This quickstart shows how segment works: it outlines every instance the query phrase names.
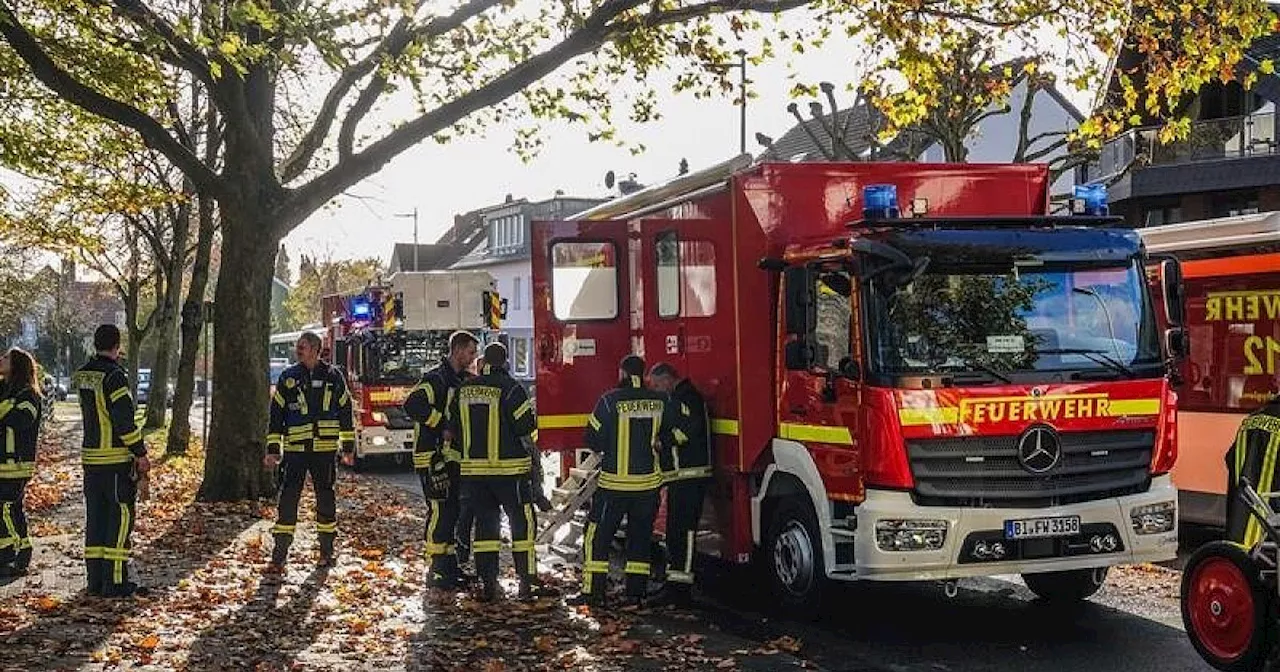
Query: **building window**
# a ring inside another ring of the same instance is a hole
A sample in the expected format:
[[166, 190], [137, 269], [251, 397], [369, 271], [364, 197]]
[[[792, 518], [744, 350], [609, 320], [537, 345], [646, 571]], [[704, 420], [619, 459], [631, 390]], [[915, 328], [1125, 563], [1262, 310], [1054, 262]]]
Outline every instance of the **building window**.
[[551, 248], [552, 264], [552, 294], [553, 312], [557, 320], [568, 321], [607, 320], [617, 317], [619, 308], [617, 252], [612, 242], [575, 242], [557, 242]]
[[522, 278], [519, 276], [515, 276], [512, 281], [513, 282], [511, 298], [511, 307], [515, 310], [521, 310], [522, 298], [523, 294], [522, 289]]
[[1155, 226], [1178, 223], [1183, 221], [1181, 207], [1177, 206], [1169, 206], [1167, 207], [1161, 207], [1149, 208], [1144, 211], [1144, 219], [1143, 226]]
[[1213, 197], [1211, 213], [1213, 217], [1227, 217], [1259, 213], [1258, 190], [1253, 190], [1218, 194]]

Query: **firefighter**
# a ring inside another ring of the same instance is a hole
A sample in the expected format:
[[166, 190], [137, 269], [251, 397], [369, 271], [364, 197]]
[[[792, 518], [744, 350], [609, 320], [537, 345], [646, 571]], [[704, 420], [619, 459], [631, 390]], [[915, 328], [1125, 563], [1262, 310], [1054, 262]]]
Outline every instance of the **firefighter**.
[[43, 409], [42, 388], [35, 375], [36, 365], [31, 355], [20, 349], [14, 347], [0, 358], [0, 377], [4, 382], [4, 390], [0, 395], [0, 460], [0, 578], [26, 575], [33, 551], [24, 510], [24, 489], [34, 473], [38, 435]]
[[454, 539], [458, 520], [460, 477], [457, 451], [443, 449], [445, 415], [453, 398], [477, 355], [478, 339], [468, 332], [458, 331], [450, 336], [447, 354], [436, 367], [427, 372], [403, 404], [403, 410], [415, 423], [414, 465], [422, 485], [427, 511], [424, 538], [426, 555], [430, 561], [428, 584], [439, 588], [459, 588], [467, 584], [460, 574]]
[[1274, 491], [1278, 485], [1275, 481], [1277, 458], [1280, 453], [1280, 395], [1271, 398], [1266, 404], [1244, 418], [1238, 430], [1234, 443], [1224, 456], [1228, 473], [1226, 530], [1228, 539], [1250, 547], [1262, 540], [1264, 533], [1258, 520], [1250, 514], [1246, 505], [1238, 497], [1239, 478], [1246, 477], [1259, 493]]
[[625, 515], [627, 521], [625, 574], [628, 601], [638, 607], [643, 604], [650, 572], [650, 544], [663, 476], [659, 455], [660, 441], [669, 436], [674, 425], [665, 395], [645, 388], [642, 378], [645, 366], [643, 359], [630, 354], [620, 363], [620, 381], [617, 388], [607, 392], [600, 398], [588, 420], [586, 446], [602, 455], [599, 479], [583, 542], [586, 555], [581, 594], [567, 600], [571, 605], [604, 605], [609, 564], [608, 551]]
[[545, 594], [535, 585], [536, 563], [534, 548], [534, 498], [531, 491], [532, 454], [536, 454], [536, 417], [524, 388], [507, 373], [507, 351], [501, 343], [491, 343], [485, 347], [480, 375], [463, 382], [451, 403], [448, 419], [451, 441], [458, 447], [462, 480], [461, 505], [474, 511], [476, 522], [475, 540], [472, 546], [477, 573], [483, 585], [482, 600], [491, 602], [497, 598], [500, 540], [500, 514], [505, 512], [510, 524], [513, 560], [520, 581], [519, 599], [526, 600]]
[[675, 367], [667, 363], [659, 363], [650, 370], [650, 381], [655, 390], [667, 395], [674, 419], [670, 434], [673, 446], [662, 454], [666, 459], [663, 465], [667, 500], [666, 536], [668, 565], [663, 600], [683, 605], [689, 603], [694, 582], [693, 562], [697, 529], [706, 495], [711, 483], [713, 466], [712, 451], [713, 444], [709, 415], [704, 398], [689, 380], [681, 377]]
[[77, 389], [83, 424], [82, 462], [84, 470], [84, 493], [86, 502], [85, 557], [88, 594], [110, 597], [127, 597], [143, 591], [128, 575], [132, 532], [135, 521], [137, 480], [146, 476], [150, 469], [146, 448], [135, 419], [135, 407], [126, 373], [118, 362], [122, 354], [120, 330], [113, 324], [103, 324], [96, 329], [93, 338], [96, 355], [73, 374], [73, 386]]
[[297, 362], [283, 371], [277, 381], [270, 408], [270, 425], [264, 462], [270, 470], [282, 464], [277, 520], [272, 530], [274, 546], [267, 574], [282, 573], [294, 537], [298, 508], [306, 478], [310, 474], [316, 498], [316, 526], [320, 549], [319, 567], [330, 567], [334, 565], [337, 527], [335, 486], [337, 469], [335, 454], [340, 448], [343, 464], [354, 465], [355, 437], [351, 399], [342, 372], [320, 360], [321, 340], [314, 332], [303, 332], [296, 344]]

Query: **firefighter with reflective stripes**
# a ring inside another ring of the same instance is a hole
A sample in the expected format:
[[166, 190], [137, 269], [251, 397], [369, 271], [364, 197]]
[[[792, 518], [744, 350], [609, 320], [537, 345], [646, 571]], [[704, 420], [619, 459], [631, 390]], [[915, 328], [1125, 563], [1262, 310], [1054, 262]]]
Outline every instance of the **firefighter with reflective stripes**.
[[1227, 538], [1250, 548], [1263, 539], [1264, 533], [1258, 520], [1250, 514], [1247, 507], [1238, 495], [1238, 484], [1241, 477], [1246, 477], [1260, 494], [1275, 491], [1278, 485], [1276, 475], [1280, 468], [1280, 396], [1274, 397], [1263, 406], [1245, 417], [1239, 428], [1234, 442], [1225, 457], [1229, 476], [1227, 486]]
[[35, 374], [36, 365], [31, 355], [15, 347], [0, 357], [0, 378], [4, 381], [3, 390], [0, 394], [0, 447], [4, 448], [0, 460], [0, 578], [25, 575], [33, 553], [24, 510], [24, 497], [25, 487], [34, 474], [38, 434], [43, 406], [42, 390]]
[[265, 463], [269, 469], [282, 464], [277, 520], [272, 530], [274, 546], [268, 573], [282, 572], [296, 529], [298, 508], [306, 478], [310, 474], [316, 498], [316, 526], [320, 549], [319, 567], [331, 567], [334, 563], [336, 532], [336, 452], [341, 449], [344, 464], [354, 464], [355, 437], [351, 396], [339, 370], [320, 360], [321, 340], [314, 332], [303, 332], [296, 344], [297, 362], [281, 373], [272, 397]]
[[478, 341], [474, 335], [460, 330], [449, 337], [449, 354], [435, 367], [426, 373], [420, 383], [404, 401], [403, 410], [415, 423], [414, 467], [419, 477], [427, 505], [426, 522], [424, 534], [425, 552], [430, 562], [428, 584], [438, 588], [459, 588], [466, 584], [460, 574], [455, 543], [455, 531], [458, 522], [460, 481], [459, 454], [454, 450], [444, 450], [445, 416], [452, 400], [477, 355]]
[[663, 440], [669, 441], [674, 425], [666, 395], [646, 388], [643, 383], [645, 364], [639, 356], [629, 355], [620, 363], [620, 381], [618, 387], [605, 393], [599, 400], [588, 420], [586, 443], [589, 448], [602, 456], [598, 484], [583, 542], [586, 555], [581, 593], [567, 602], [575, 605], [604, 603], [609, 566], [609, 550], [623, 518], [627, 518], [626, 561], [626, 591], [631, 604], [642, 604], [647, 591], [652, 530], [659, 502], [659, 490], [664, 481], [659, 454]]
[[685, 605], [690, 601], [694, 578], [693, 565], [697, 529], [706, 495], [712, 481], [713, 471], [711, 423], [705, 400], [689, 380], [681, 377], [676, 369], [668, 363], [660, 363], [650, 370], [650, 381], [655, 390], [667, 395], [674, 419], [671, 431], [672, 446], [662, 453], [667, 502], [666, 541], [668, 562], [663, 600]]
[[135, 408], [126, 373], [119, 363], [121, 352], [121, 332], [115, 325], [103, 324], [96, 329], [93, 337], [96, 355], [73, 374], [73, 386], [77, 391], [83, 419], [83, 443], [84, 491], [86, 503], [85, 557], [88, 594], [112, 597], [127, 597], [139, 591], [139, 586], [129, 580], [128, 572], [137, 490], [136, 479], [145, 476], [150, 467], [145, 446], [135, 418]]
[[536, 419], [532, 404], [523, 387], [507, 373], [507, 350], [501, 343], [491, 343], [485, 347], [480, 374], [463, 382], [451, 403], [448, 417], [450, 442], [460, 452], [461, 506], [471, 508], [476, 518], [475, 540], [472, 546], [477, 573], [483, 584], [483, 599], [488, 602], [497, 598], [500, 542], [500, 514], [505, 512], [510, 524], [513, 560], [520, 581], [519, 596], [522, 601], [542, 594], [535, 584], [536, 562], [534, 547], [535, 523], [531, 487], [532, 455], [536, 454]]

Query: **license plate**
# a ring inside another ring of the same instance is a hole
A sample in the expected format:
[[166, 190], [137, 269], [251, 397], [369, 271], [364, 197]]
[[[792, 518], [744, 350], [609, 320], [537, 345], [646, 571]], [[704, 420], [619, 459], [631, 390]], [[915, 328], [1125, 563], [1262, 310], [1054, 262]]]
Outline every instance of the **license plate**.
[[1005, 539], [1025, 539], [1051, 537], [1072, 536], [1080, 533], [1081, 525], [1079, 516], [1061, 516], [1056, 517], [1006, 520], [1004, 524]]

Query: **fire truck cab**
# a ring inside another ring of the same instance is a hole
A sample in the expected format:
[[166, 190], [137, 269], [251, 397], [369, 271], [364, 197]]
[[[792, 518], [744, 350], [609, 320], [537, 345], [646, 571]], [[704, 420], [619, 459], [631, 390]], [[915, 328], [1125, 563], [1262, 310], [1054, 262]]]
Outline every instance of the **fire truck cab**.
[[[627, 352], [674, 365], [706, 396], [713, 418], [716, 472], [698, 541], [698, 550], [738, 564], [758, 560], [784, 608], [810, 608], [827, 580], [944, 580], [1021, 573], [1031, 589], [1047, 599], [1076, 600], [1094, 593], [1113, 564], [1169, 560], [1177, 550], [1177, 495], [1169, 476], [1176, 457], [1176, 397], [1166, 373], [1185, 350], [1178, 262], [1148, 257], [1137, 234], [1105, 214], [1105, 192], [1082, 190], [1077, 216], [1049, 217], [1048, 169], [1041, 165], [938, 165], [897, 163], [755, 164], [748, 155], [606, 203], [564, 221], [534, 223], [533, 273], [540, 447], [580, 456], [587, 417], [599, 395], [616, 383], [618, 362]], [[1164, 282], [1158, 306], [1145, 282], [1148, 265]], [[1158, 332], [1157, 311], [1170, 328]]]
[[334, 364], [343, 371], [351, 389], [355, 416], [357, 466], [370, 456], [389, 455], [403, 461], [413, 452], [414, 422], [400, 408], [425, 371], [435, 365], [446, 354], [449, 335], [458, 330], [471, 331], [484, 343], [488, 334], [497, 329], [503, 312], [492, 275], [483, 271], [398, 272], [383, 282], [375, 282], [360, 293], [328, 295], [322, 299], [324, 324], [328, 325], [325, 346], [330, 349]]

